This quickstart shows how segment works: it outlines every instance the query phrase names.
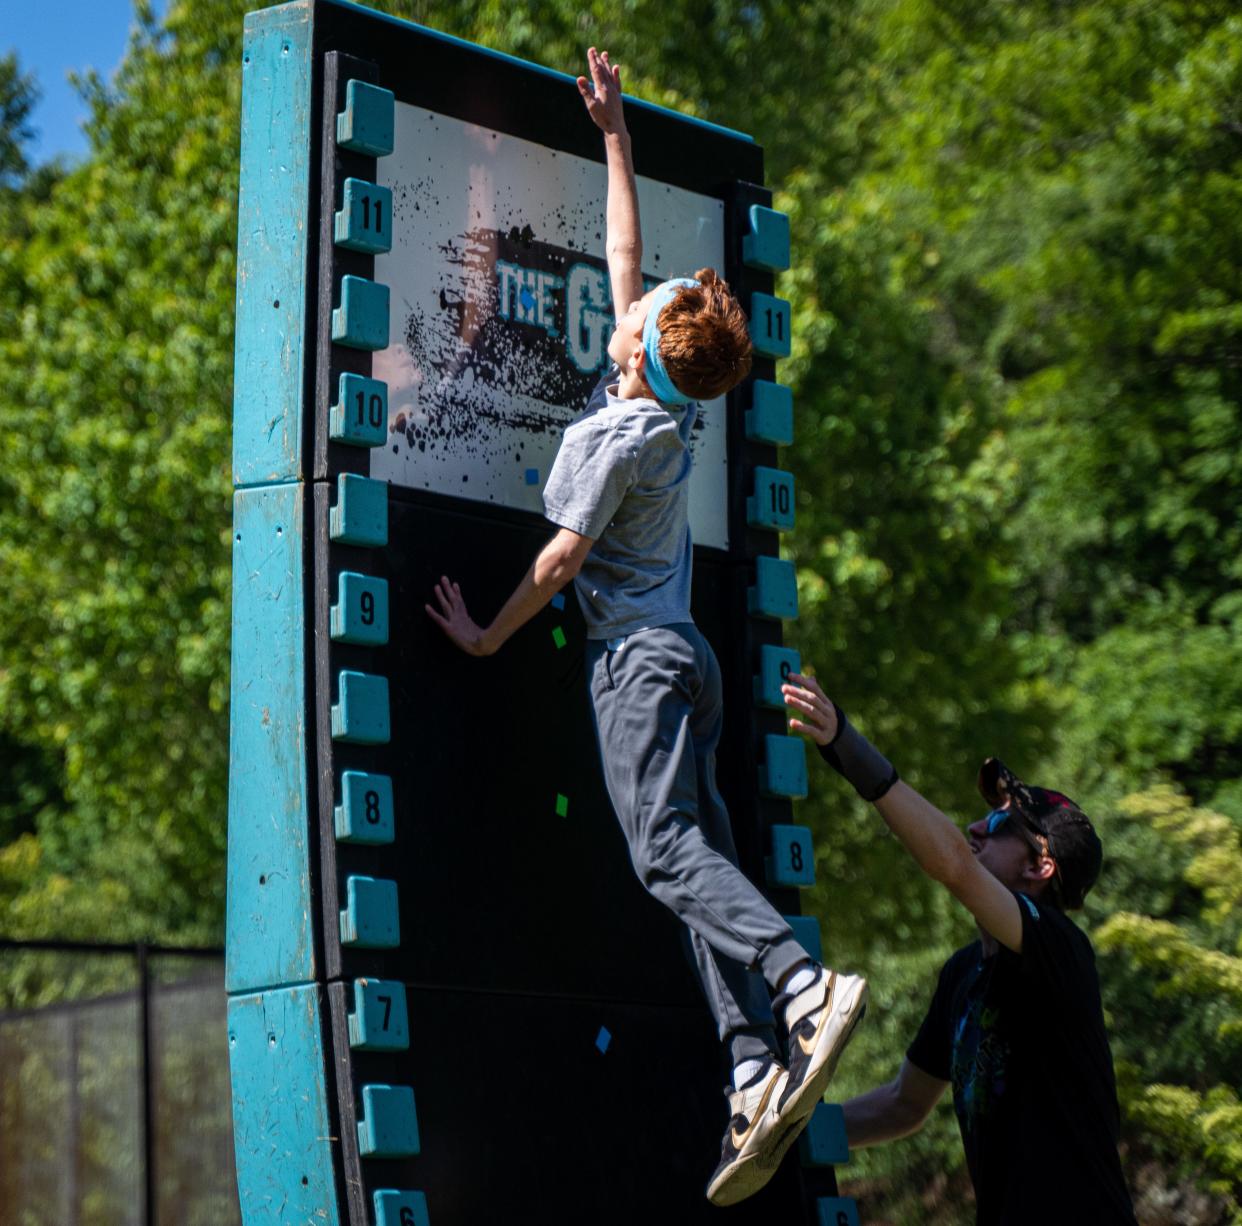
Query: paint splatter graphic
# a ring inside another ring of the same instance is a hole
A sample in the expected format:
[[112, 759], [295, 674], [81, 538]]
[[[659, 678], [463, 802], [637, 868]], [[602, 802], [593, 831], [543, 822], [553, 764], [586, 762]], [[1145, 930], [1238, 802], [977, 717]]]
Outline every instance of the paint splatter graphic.
[[[389, 383], [389, 445], [372, 453], [371, 475], [400, 484], [535, 511], [563, 429], [580, 410], [609, 363], [606, 350], [614, 322], [604, 254], [604, 169], [601, 165], [399, 104], [397, 111], [397, 154], [380, 162], [381, 179], [393, 192], [393, 250], [376, 260], [375, 277], [391, 287], [391, 346], [374, 358], [372, 375]], [[723, 208], [717, 200], [640, 181], [648, 283], [704, 265], [720, 265], [723, 251]], [[691, 528], [700, 543], [727, 545], [723, 400], [704, 405], [692, 440], [696, 469], [691, 491]]]

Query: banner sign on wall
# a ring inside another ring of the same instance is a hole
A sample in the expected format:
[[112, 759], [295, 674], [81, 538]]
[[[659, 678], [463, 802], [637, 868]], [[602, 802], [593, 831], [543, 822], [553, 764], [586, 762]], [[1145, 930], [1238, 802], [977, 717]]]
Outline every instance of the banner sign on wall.
[[[592, 389], [611, 364], [605, 351], [614, 321], [604, 253], [606, 170], [600, 163], [404, 104], [396, 105], [396, 147], [416, 153], [382, 160], [380, 183], [392, 191], [392, 250], [376, 258], [376, 278], [391, 287], [390, 347], [374, 356], [373, 374], [389, 388], [389, 444], [372, 452], [370, 476], [398, 485], [540, 513], [541, 493], [566, 425], [582, 410]], [[644, 233], [653, 237], [643, 256], [647, 285], [724, 263], [724, 204], [718, 199], [639, 177], [638, 186]], [[728, 548], [725, 404], [721, 398], [702, 405], [692, 440], [691, 528], [695, 544]]]

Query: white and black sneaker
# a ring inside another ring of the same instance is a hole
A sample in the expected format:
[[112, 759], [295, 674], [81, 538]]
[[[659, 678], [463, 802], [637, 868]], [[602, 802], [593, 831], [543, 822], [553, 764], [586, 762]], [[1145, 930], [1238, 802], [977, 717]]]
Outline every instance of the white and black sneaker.
[[776, 1168], [773, 1164], [762, 1162], [775, 1130], [779, 1127], [775, 1104], [786, 1086], [787, 1072], [774, 1060], [768, 1060], [755, 1075], [740, 1088], [729, 1092], [731, 1118], [724, 1134], [721, 1160], [707, 1186], [706, 1193], [711, 1204], [722, 1206], [735, 1204], [755, 1193], [770, 1179]]
[[788, 1130], [782, 1130], [771, 1155], [777, 1162], [808, 1120], [824, 1093], [845, 1047], [866, 1010], [868, 991], [866, 980], [859, 976], [844, 975], [818, 966], [814, 981], [797, 993], [778, 997], [774, 1006], [783, 1010], [788, 1034], [788, 1076], [777, 1102], [778, 1115]]

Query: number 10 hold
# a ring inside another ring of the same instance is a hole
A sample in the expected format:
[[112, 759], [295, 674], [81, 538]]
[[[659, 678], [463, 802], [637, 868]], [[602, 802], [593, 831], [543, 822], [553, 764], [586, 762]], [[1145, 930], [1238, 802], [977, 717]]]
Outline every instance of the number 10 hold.
[[338, 402], [330, 408], [329, 435], [332, 441], [368, 448], [384, 445], [388, 435], [388, 388], [385, 382], [350, 373], [340, 375], [338, 390]]

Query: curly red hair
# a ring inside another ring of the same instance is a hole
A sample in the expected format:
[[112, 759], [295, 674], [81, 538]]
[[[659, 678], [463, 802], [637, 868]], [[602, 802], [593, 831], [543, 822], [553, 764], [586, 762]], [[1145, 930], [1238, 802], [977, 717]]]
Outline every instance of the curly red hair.
[[694, 274], [699, 286], [682, 288], [662, 309], [657, 321], [661, 334], [659, 352], [672, 382], [684, 394], [699, 400], [713, 399], [729, 391], [748, 375], [752, 361], [752, 346], [746, 316], [727, 284], [713, 269], [704, 268]]

